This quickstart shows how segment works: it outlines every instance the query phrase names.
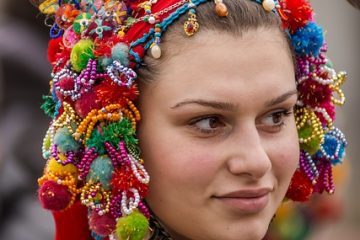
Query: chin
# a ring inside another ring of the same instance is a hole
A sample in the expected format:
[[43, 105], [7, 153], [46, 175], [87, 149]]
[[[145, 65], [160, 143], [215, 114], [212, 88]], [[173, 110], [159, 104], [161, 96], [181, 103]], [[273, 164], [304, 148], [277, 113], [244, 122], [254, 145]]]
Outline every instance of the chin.
[[255, 218], [251, 219], [244, 219], [240, 222], [238, 222], [230, 227], [228, 230], [221, 233], [214, 238], [214, 240], [216, 239], [227, 240], [259, 240], [263, 239], [267, 232], [271, 220], [272, 219], [267, 216], [261, 215], [263, 216], [256, 216]]
[[[257, 222], [259, 223], [249, 227], [243, 231], [241, 239], [244, 240], [259, 240], [263, 239], [266, 234], [267, 233], [270, 221], [268, 222], [264, 222], [264, 220]], [[238, 238], [234, 238], [234, 240], [236, 239], [240, 239]]]

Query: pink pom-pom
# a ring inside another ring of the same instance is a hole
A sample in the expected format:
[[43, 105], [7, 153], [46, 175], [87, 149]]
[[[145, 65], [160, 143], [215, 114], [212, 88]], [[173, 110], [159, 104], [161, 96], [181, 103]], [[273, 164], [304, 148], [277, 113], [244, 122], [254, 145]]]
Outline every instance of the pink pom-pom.
[[69, 191], [67, 186], [57, 184], [56, 182], [52, 181], [47, 181], [42, 184], [42, 185], [39, 190], [38, 195], [40, 201], [43, 208], [54, 211], [64, 210], [69, 204], [71, 200], [71, 194]]
[[100, 215], [95, 211], [92, 211], [89, 221], [89, 225], [91, 230], [95, 232], [97, 234], [101, 236], [107, 236], [111, 234], [115, 229], [116, 225], [116, 221], [114, 220], [110, 214]]

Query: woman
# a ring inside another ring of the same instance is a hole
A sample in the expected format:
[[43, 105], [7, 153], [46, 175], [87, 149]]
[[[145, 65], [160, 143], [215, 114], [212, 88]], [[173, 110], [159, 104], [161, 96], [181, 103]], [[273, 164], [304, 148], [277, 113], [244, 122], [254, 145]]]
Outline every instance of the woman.
[[333, 127], [334, 104], [342, 104], [344, 100], [331, 97], [334, 90], [343, 98], [340, 88], [345, 74], [336, 75], [324, 56], [326, 49], [321, 28], [314, 23], [311, 7], [307, 1], [214, 1], [199, 0], [143, 1], [48, 1], [40, 4], [40, 10], [50, 16], [55, 14], [55, 22], [50, 31], [52, 39], [49, 44], [49, 60], [54, 66], [50, 95], [45, 98], [44, 109], [53, 119], [44, 141], [43, 154], [48, 161], [43, 176], [40, 180], [39, 198], [44, 208], [54, 211], [58, 239], [107, 239], [262, 239], [275, 212], [285, 197], [299, 201], [306, 201], [313, 192], [334, 191], [331, 175], [331, 165], [342, 161], [346, 142], [340, 131]]

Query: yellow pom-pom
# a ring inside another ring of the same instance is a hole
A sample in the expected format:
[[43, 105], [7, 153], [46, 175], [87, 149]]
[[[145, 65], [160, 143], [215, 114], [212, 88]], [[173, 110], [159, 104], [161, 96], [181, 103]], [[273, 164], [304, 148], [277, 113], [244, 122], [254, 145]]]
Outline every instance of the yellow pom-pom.
[[[76, 167], [72, 164], [68, 164], [64, 166], [56, 161], [54, 158], [51, 158], [48, 162], [46, 170], [47, 172], [58, 173], [63, 173], [67, 172], [77, 177], [78, 173], [78, 171]], [[66, 158], [67, 157], [62, 154], [59, 154], [59, 155], [60, 160], [65, 160]]]

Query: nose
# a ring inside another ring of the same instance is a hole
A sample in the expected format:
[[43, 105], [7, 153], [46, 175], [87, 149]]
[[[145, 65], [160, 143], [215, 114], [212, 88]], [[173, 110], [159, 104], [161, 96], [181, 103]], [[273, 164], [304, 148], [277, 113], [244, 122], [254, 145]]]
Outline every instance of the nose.
[[267, 172], [271, 170], [272, 165], [270, 157], [262, 143], [258, 132], [255, 126], [250, 127], [239, 131], [232, 139], [227, 145], [229, 155], [228, 153], [227, 166], [229, 171], [234, 175], [241, 175], [248, 176], [254, 179], [259, 179], [263, 177]]

